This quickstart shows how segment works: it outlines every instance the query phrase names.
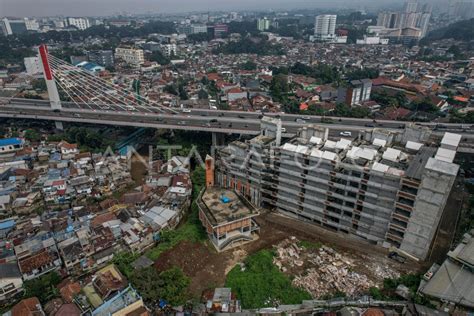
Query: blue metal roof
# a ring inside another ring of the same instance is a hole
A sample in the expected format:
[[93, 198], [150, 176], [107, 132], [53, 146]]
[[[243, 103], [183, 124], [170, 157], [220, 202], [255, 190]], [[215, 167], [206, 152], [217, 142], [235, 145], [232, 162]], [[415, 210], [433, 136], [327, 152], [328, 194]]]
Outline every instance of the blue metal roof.
[[15, 221], [13, 220], [6, 220], [8, 221], [0, 222], [0, 230], [7, 229], [11, 228], [15, 226]]
[[18, 145], [22, 144], [23, 142], [23, 140], [19, 138], [7, 138], [3, 139], [0, 139], [0, 146]]

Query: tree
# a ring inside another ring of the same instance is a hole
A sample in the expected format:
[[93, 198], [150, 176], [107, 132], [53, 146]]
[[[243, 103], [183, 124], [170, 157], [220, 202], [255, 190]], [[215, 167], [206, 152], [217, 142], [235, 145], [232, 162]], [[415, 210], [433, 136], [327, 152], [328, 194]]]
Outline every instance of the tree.
[[354, 80], [367, 79], [365, 78], [372, 79], [379, 77], [379, 73], [378, 69], [372, 68], [364, 68], [362, 69], [358, 69], [351, 72], [347, 74], [347, 78], [351, 81]]
[[201, 99], [208, 99], [208, 94], [205, 90], [201, 89], [200, 89], [198, 93], [198, 98]]
[[282, 74], [278, 75], [273, 77], [271, 83], [270, 88], [272, 97], [276, 99], [277, 100], [281, 100], [285, 94], [287, 94], [290, 90], [288, 83], [288, 77]]
[[230, 42], [212, 51], [216, 54], [222, 53], [225, 54], [246, 54], [269, 55], [283, 55], [284, 53], [283, 47], [279, 44], [273, 44], [264, 38], [250, 38], [246, 37], [237, 42]]
[[130, 281], [134, 288], [138, 291], [145, 301], [158, 301], [161, 297], [161, 289], [163, 285], [158, 272], [154, 267], [149, 267], [141, 269], [135, 271], [131, 274]]
[[47, 90], [46, 83], [44, 79], [35, 79], [34, 81], [33, 79], [32, 85], [33, 89], [39, 91], [45, 91]]
[[149, 59], [150, 61], [154, 61], [159, 63], [161, 65], [166, 65], [170, 64], [170, 59], [164, 55], [161, 51], [155, 51], [150, 55]]
[[36, 130], [32, 129], [29, 129], [25, 131], [24, 135], [25, 139], [26, 139], [33, 142], [39, 142], [41, 139], [41, 135]]
[[30, 280], [25, 281], [23, 285], [25, 292], [24, 297], [28, 298], [31, 297], [37, 297], [40, 301], [43, 304], [52, 299], [59, 296], [59, 293], [56, 287], [61, 281], [61, 278], [57, 272], [53, 271], [38, 278]]
[[425, 97], [422, 99], [413, 101], [411, 105], [411, 109], [415, 111], [434, 112], [438, 112], [439, 110], [429, 97]]
[[244, 70], [256, 70], [257, 68], [257, 64], [255, 62], [251, 61], [246, 61], [245, 63], [241, 64], [240, 68]]
[[214, 37], [212, 33], [204, 32], [201, 33], [191, 34], [187, 36], [187, 40], [190, 42], [194, 43], [205, 42], [212, 40]]
[[162, 284], [160, 292], [161, 297], [169, 302], [173, 306], [183, 305], [186, 301], [187, 295], [187, 289], [190, 283], [190, 279], [185, 275], [181, 269], [175, 267], [168, 270], [164, 271], [159, 274], [159, 278]]
[[180, 83], [178, 87], [179, 95], [180, 99], [183, 100], [188, 100], [188, 95], [186, 91], [185, 87], [183, 83], [181, 83], [181, 85]]
[[178, 92], [175, 85], [173, 84], [169, 84], [164, 87], [163, 91], [174, 95], [178, 95]]

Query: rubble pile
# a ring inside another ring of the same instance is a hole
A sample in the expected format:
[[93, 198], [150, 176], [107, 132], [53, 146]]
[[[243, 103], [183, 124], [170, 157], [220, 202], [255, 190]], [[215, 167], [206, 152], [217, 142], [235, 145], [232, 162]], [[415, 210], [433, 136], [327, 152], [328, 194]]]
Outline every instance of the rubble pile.
[[[293, 237], [286, 239], [276, 246], [276, 255], [274, 258], [274, 264], [283, 272], [295, 275], [293, 282], [294, 285], [305, 289], [312, 294], [315, 299], [338, 291], [343, 292], [348, 296], [357, 296], [367, 291], [370, 287], [377, 286], [377, 280], [373, 280], [363, 273], [355, 272], [357, 265], [353, 259], [345, 256], [331, 248], [326, 246], [322, 246], [318, 249], [315, 248], [309, 249], [300, 245], [300, 241]], [[371, 267], [378, 274], [384, 274], [391, 278], [393, 272], [384, 272], [378, 265], [377, 268]]]

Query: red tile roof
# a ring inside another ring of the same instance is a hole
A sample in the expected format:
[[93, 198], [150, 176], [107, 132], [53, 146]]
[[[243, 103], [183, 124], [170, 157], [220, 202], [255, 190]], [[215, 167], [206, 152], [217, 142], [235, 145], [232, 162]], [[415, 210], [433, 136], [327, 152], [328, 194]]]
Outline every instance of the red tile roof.
[[64, 301], [69, 303], [73, 301], [75, 295], [81, 292], [81, 287], [79, 283], [77, 282], [72, 282], [69, 280], [64, 284], [62, 284], [58, 285], [59, 290], [60, 294]]
[[108, 221], [117, 219], [114, 213], [109, 212], [105, 212], [107, 213], [100, 214], [95, 217], [91, 222], [91, 226], [94, 227], [95, 227], [99, 226]]
[[20, 259], [19, 262], [19, 266], [22, 273], [31, 273], [33, 270], [38, 269], [48, 264], [52, 263], [55, 259], [46, 249], [43, 249], [42, 251], [34, 255], [28, 257], [24, 259]]
[[40, 301], [35, 297], [30, 298], [24, 299], [14, 306], [11, 311], [11, 315], [14, 316], [30, 316], [41, 315], [42, 313], [42, 309]]

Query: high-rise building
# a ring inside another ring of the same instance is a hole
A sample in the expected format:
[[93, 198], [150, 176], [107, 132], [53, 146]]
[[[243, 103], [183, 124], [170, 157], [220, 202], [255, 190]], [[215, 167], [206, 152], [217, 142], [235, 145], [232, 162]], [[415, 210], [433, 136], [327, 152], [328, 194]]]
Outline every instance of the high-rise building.
[[39, 74], [42, 74], [42, 70], [40, 62], [38, 57], [28, 57], [24, 58], [24, 63], [26, 71], [26, 73], [30, 76], [35, 76]]
[[90, 23], [88, 19], [86, 18], [78, 18], [70, 17], [68, 18], [67, 19], [67, 23], [69, 26], [73, 26], [77, 28], [79, 30], [84, 30], [90, 27]]
[[448, 14], [450, 19], [453, 20], [458, 20], [469, 19], [474, 17], [474, 0], [450, 0], [448, 8]]
[[34, 19], [24, 18], [25, 22], [26, 29], [29, 31], [38, 31], [39, 29], [39, 24], [36, 19]]
[[28, 27], [27, 29], [26, 20], [28, 19], [18, 18], [5, 18], [7, 17], [3, 18], [1, 22], [2, 26], [2, 32], [6, 35], [10, 35], [26, 33], [28, 32]]
[[317, 40], [326, 41], [334, 40], [336, 36], [336, 25], [337, 15], [318, 15], [315, 20], [315, 37]]
[[429, 23], [431, 17], [431, 13], [422, 13], [422, 14], [418, 21], [417, 22], [417, 29], [418, 27], [421, 31], [421, 37], [425, 37], [428, 31]]
[[[403, 36], [402, 34], [418, 34], [414, 37], [420, 38], [424, 37], [428, 30], [432, 7], [429, 5], [422, 6], [417, 3], [419, 2], [409, 1], [405, 3], [404, 12], [380, 12], [377, 21], [377, 26], [383, 27], [389, 30], [390, 33], [395, 34], [400, 34], [399, 36]], [[397, 32], [393, 32], [394, 29]]]
[[177, 45], [173, 43], [169, 43], [171, 44], [164, 44], [160, 45], [160, 50], [164, 55], [169, 57], [178, 55], [177, 54]]
[[224, 34], [228, 33], [228, 31], [229, 29], [227, 24], [216, 24], [214, 27], [214, 37], [217, 38], [221, 38]]
[[417, 1], [406, 1], [404, 5], [404, 12], [407, 13], [414, 12], [418, 12], [418, 7], [419, 5]]
[[98, 51], [89, 51], [87, 54], [88, 60], [91, 62], [104, 67], [110, 67], [114, 66], [114, 58], [113, 51], [111, 50], [100, 50]]
[[271, 25], [271, 21], [265, 17], [264, 18], [258, 19], [257, 22], [257, 29], [262, 32], [267, 30], [269, 29]]
[[128, 64], [135, 65], [133, 66], [138, 66], [144, 62], [144, 53], [142, 49], [139, 49], [131, 47], [117, 47], [115, 50], [115, 59], [119, 59], [122, 60]]
[[328, 130], [319, 126], [307, 125], [298, 132], [296, 137], [281, 145], [276, 141], [275, 134], [264, 133], [246, 142], [235, 141], [219, 151], [216, 160], [216, 185], [236, 190], [258, 207], [268, 206], [285, 215], [341, 232], [358, 236], [374, 244], [395, 247], [412, 256], [424, 260], [428, 255], [460, 166], [453, 162], [461, 135], [446, 133], [437, 147], [429, 141], [431, 130], [411, 124], [403, 131], [392, 131], [380, 129], [369, 129], [360, 133], [358, 138], [333, 141], [328, 139]]
[[205, 25], [192, 25], [191, 28], [191, 34], [206, 33], [207, 33], [208, 29], [209, 28]]
[[360, 80], [354, 80], [350, 82], [350, 85], [346, 92], [346, 96], [345, 100], [346, 104], [351, 105], [359, 105], [366, 101], [370, 100], [370, 96], [372, 87], [372, 81], [369, 79], [364, 79]]

